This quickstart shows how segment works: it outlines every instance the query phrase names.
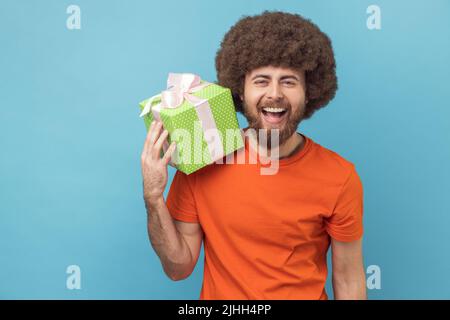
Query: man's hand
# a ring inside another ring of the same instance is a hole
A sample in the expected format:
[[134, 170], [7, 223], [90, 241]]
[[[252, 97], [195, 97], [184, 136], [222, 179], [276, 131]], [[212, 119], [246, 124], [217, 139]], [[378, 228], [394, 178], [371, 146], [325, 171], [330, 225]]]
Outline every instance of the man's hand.
[[160, 156], [162, 147], [163, 144], [168, 135], [168, 130], [163, 130], [161, 134], [162, 122], [158, 121], [153, 121], [149, 129], [144, 145], [141, 157], [141, 161], [143, 184], [144, 198], [146, 205], [154, 203], [163, 198], [163, 194], [168, 180], [167, 166], [176, 147], [175, 142], [172, 142], [163, 157]]

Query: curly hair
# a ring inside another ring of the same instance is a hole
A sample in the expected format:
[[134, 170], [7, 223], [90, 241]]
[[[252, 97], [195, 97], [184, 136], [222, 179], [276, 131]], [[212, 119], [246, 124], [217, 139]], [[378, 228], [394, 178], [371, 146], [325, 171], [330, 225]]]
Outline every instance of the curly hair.
[[303, 119], [309, 118], [317, 110], [327, 105], [330, 100], [334, 98], [337, 88], [336, 66], [331, 41], [313, 22], [298, 15], [277, 11], [265, 11], [261, 14], [254, 16], [244, 16], [226, 33], [216, 54], [215, 63], [219, 85], [230, 88], [237, 111], [243, 113], [243, 106], [240, 97], [243, 93], [246, 73], [263, 66], [285, 67], [305, 71], [306, 89], [307, 102], [305, 108]]

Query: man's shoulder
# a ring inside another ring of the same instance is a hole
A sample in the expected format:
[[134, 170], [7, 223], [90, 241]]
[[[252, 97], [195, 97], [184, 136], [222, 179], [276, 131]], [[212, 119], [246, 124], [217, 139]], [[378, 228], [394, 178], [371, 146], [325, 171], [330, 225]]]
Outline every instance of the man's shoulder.
[[312, 140], [313, 148], [313, 152], [314, 162], [324, 171], [328, 173], [339, 174], [346, 176], [356, 169], [354, 163], [338, 153]]

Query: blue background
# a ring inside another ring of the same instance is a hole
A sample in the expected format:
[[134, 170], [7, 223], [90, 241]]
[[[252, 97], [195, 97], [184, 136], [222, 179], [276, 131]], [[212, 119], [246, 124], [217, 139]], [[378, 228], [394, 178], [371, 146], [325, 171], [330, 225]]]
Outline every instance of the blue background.
[[[148, 240], [140, 171], [140, 155], [145, 136], [145, 129], [137, 103], [163, 89], [168, 72], [194, 72], [211, 81], [216, 80], [214, 58], [223, 35], [243, 15], [257, 14], [267, 9], [299, 13], [315, 22], [332, 40], [336, 56], [339, 87], [336, 97], [328, 106], [300, 125], [299, 130], [324, 146], [337, 152], [354, 163], [363, 181], [365, 192], [365, 266], [378, 265], [381, 269], [381, 290], [367, 290], [371, 299], [450, 298], [450, 232], [450, 208], [448, 197], [450, 186], [450, 112], [449, 107], [450, 1], [437, 1], [220, 1], [25, 1], [1, 0], [0, 9], [0, 298], [77, 299], [197, 299], [201, 288], [203, 265], [203, 250], [195, 271], [188, 279], [176, 283], [166, 277]], [[382, 30], [368, 30], [366, 8], [372, 3], [381, 7]], [[81, 7], [81, 30], [66, 29], [67, 8], [71, 3]], [[66, 268], [73, 263], [81, 268], [81, 290], [68, 290]], [[246, 126], [245, 119], [239, 114], [240, 127]]]

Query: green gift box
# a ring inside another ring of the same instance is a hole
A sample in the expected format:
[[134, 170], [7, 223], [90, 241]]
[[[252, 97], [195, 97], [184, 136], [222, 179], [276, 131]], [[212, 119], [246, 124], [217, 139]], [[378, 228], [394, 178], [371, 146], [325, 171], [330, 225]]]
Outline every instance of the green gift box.
[[169, 133], [167, 140], [163, 147], [161, 155], [166, 151], [169, 144], [175, 141], [177, 146], [170, 164], [186, 174], [194, 172], [206, 166], [243, 147], [244, 143], [238, 121], [230, 89], [201, 80], [198, 75], [187, 73], [180, 74], [174, 73], [169, 73], [166, 90], [161, 93], [139, 103], [141, 114], [148, 131], [151, 123], [155, 118], [162, 121], [164, 129]]

